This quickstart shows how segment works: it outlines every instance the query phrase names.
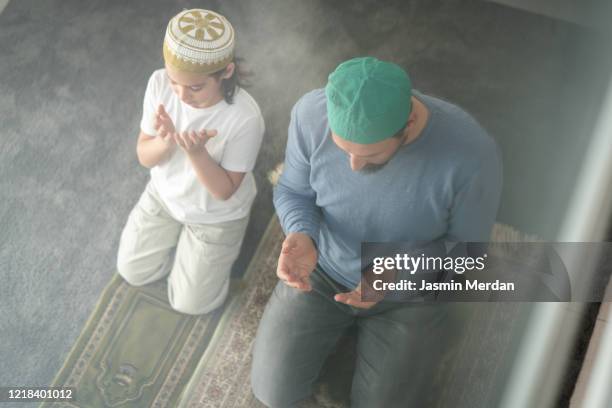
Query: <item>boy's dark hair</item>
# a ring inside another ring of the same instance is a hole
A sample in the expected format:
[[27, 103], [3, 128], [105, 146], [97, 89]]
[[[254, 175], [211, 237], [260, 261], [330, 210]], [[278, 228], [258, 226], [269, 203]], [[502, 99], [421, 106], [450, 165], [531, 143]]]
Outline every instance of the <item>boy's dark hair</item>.
[[225, 71], [225, 68], [209, 75], [213, 76], [217, 80], [221, 79], [222, 92], [225, 100], [228, 104], [232, 104], [234, 96], [238, 88], [242, 87], [243, 88], [248, 86], [249, 84], [244, 82], [245, 77], [251, 76], [250, 72], [242, 70], [240, 66], [244, 59], [235, 56], [233, 62], [235, 65], [234, 71], [231, 77], [222, 79], [221, 77]]

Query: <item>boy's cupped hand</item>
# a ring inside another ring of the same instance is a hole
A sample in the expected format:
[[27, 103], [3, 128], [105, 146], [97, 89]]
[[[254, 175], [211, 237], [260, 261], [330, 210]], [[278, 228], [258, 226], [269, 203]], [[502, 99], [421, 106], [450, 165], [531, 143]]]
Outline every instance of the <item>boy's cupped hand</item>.
[[187, 152], [194, 152], [202, 149], [209, 139], [217, 135], [217, 131], [213, 129], [209, 130], [205, 129], [200, 131], [189, 131], [177, 132], [174, 123], [164, 108], [163, 104], [160, 104], [156, 112], [154, 123], [154, 127], [157, 131], [159, 136], [168, 145], [176, 143], [178, 145]]
[[163, 104], [160, 104], [157, 109], [156, 114], [154, 121], [154, 127], [157, 131], [160, 138], [168, 145], [174, 143], [174, 134], [176, 133], [174, 124], [172, 120], [168, 114], [165, 110]]
[[209, 130], [205, 129], [200, 131], [188, 131], [178, 132], [174, 133], [174, 139], [177, 144], [184, 150], [188, 153], [194, 153], [192, 152], [202, 151], [202, 150], [207, 142], [209, 140], [217, 134], [217, 130]]

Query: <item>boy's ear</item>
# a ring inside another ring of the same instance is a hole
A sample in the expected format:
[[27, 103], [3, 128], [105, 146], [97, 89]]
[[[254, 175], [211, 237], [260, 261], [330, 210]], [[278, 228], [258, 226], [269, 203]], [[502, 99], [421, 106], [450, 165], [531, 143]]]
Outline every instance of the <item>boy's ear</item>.
[[235, 63], [232, 62], [227, 65], [224, 72], [221, 77], [222, 79], [226, 79], [231, 78], [234, 73], [235, 67]]

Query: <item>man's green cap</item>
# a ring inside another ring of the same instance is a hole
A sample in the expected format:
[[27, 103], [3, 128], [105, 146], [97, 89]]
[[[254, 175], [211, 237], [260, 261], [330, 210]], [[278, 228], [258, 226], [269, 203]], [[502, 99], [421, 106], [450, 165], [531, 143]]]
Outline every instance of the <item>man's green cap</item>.
[[325, 91], [327, 99], [327, 110], [330, 129], [345, 140], [361, 144], [369, 144], [378, 142], [391, 137], [406, 125], [411, 108], [411, 100], [412, 88], [409, 76], [401, 67], [393, 63], [382, 61], [372, 57], [361, 57], [346, 61], [339, 65], [329, 76]]

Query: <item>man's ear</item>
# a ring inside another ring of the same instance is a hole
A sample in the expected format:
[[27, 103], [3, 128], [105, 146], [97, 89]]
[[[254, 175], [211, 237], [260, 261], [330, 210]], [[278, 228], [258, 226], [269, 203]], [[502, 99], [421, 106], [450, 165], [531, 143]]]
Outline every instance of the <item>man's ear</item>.
[[225, 69], [224, 72], [221, 77], [222, 79], [226, 79], [231, 78], [234, 73], [235, 67], [235, 63], [231, 62], [233, 63], [228, 64]]
[[407, 121], [408, 126], [409, 126], [415, 123], [416, 118], [416, 114], [415, 111], [414, 106], [413, 106], [409, 115], [408, 122]]

